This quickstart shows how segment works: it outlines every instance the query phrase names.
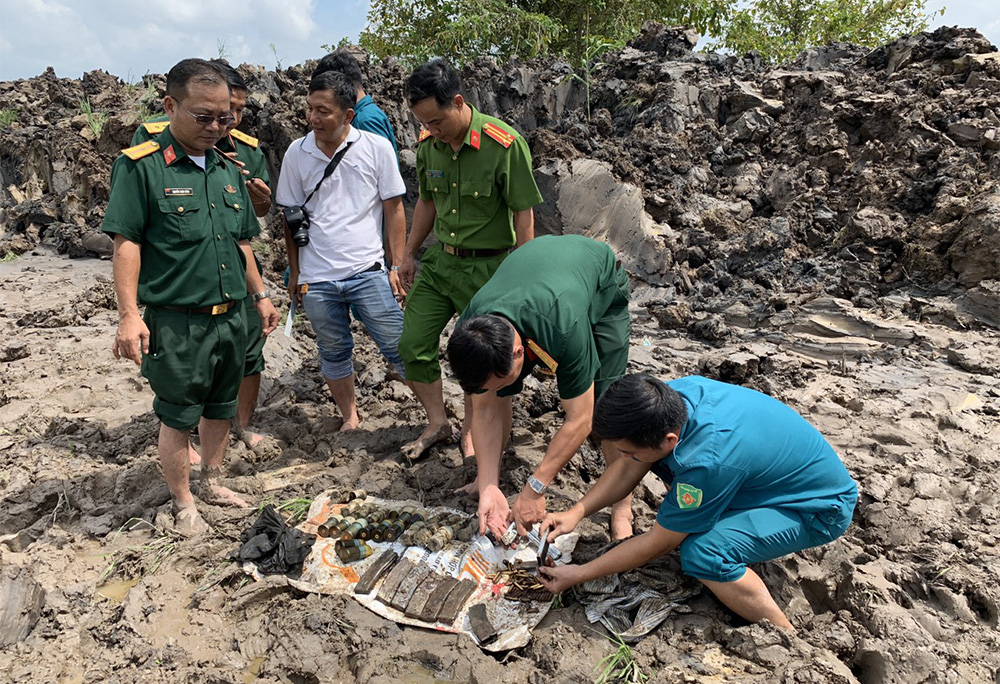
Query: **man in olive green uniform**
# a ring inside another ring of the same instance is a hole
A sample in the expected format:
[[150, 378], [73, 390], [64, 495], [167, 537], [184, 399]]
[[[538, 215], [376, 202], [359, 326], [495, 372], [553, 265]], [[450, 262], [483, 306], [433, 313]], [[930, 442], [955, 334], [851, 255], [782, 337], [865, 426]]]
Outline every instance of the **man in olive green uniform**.
[[[139, 364], [155, 395], [153, 409], [161, 421], [158, 447], [161, 465], [173, 500], [176, 529], [186, 535], [208, 530], [196, 508], [189, 484], [188, 431], [198, 425], [203, 446], [202, 499], [214, 503], [246, 505], [237, 495], [219, 484], [231, 419], [236, 413], [236, 401], [246, 353], [244, 298], [251, 291], [266, 334], [276, 328], [278, 316], [268, 297], [255, 264], [249, 239], [260, 231], [238, 166], [212, 149], [231, 121], [228, 85], [216, 68], [205, 60], [189, 59], [177, 63], [168, 74], [164, 107], [171, 122], [154, 140], [124, 151], [112, 168], [111, 194], [102, 230], [115, 236], [114, 273], [120, 320], [112, 349], [116, 359], [124, 356]], [[140, 318], [138, 304], [146, 305], [145, 315]]]
[[[477, 457], [480, 527], [501, 536], [511, 518], [521, 534], [544, 517], [546, 488], [591, 432], [595, 401], [611, 383], [625, 374], [629, 350], [628, 277], [609, 246], [580, 235], [538, 237], [512, 254], [478, 292], [462, 314], [448, 345], [448, 359], [463, 389], [473, 394], [473, 440]], [[535, 368], [555, 376], [566, 420], [554, 436], [541, 463], [529, 477], [511, 510], [499, 486], [499, 464], [511, 423], [511, 396], [522, 391], [524, 378]], [[611, 531], [615, 539], [631, 536], [630, 496], [612, 506]], [[609, 465], [619, 457], [617, 450], [608, 442], [602, 446]]]
[[[506, 123], [477, 111], [462, 98], [459, 76], [444, 60], [436, 59], [417, 68], [406, 81], [404, 91], [412, 113], [424, 127], [417, 154], [419, 198], [413, 214], [411, 231], [399, 271], [405, 287], [413, 286], [407, 297], [399, 348], [409, 382], [428, 414], [428, 426], [417, 440], [402, 449], [412, 459], [437, 442], [453, 438], [454, 432], [445, 414], [439, 361], [440, 333], [454, 314], [462, 311], [476, 291], [489, 279], [511, 250], [529, 241], [534, 233], [532, 207], [542, 201], [532, 174], [530, 152], [524, 139]], [[471, 456], [473, 448], [469, 431], [472, 406], [467, 396], [465, 424], [461, 436], [463, 453]], [[415, 255], [432, 230], [439, 244], [430, 247], [422, 257], [420, 274], [414, 283]]]
[[[209, 61], [223, 75], [230, 89], [230, 108], [233, 119], [215, 148], [240, 163], [255, 215], [262, 218], [268, 214], [272, 205], [269, 173], [266, 160], [257, 139], [236, 129], [241, 123], [247, 102], [248, 88], [239, 72], [223, 60], [218, 59]], [[247, 429], [258, 399], [262, 371], [265, 367], [263, 348], [266, 338], [262, 333], [262, 321], [249, 294], [245, 308], [248, 344], [243, 379], [240, 387], [235, 428], [251, 448], [261, 441], [261, 436]], [[164, 115], [143, 123], [135, 132], [131, 143], [133, 147], [154, 138], [165, 130], [170, 120]], [[192, 447], [189, 452], [192, 464], [200, 463], [200, 457]], [[257, 261], [259, 272], [262, 265]]]

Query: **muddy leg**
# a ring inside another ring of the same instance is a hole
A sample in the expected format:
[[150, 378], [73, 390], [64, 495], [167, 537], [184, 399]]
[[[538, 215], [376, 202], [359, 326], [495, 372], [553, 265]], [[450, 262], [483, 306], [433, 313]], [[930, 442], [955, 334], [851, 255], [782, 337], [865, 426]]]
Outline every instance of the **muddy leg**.
[[401, 448], [403, 455], [412, 460], [420, 457], [428, 448], [442, 441], [450, 441], [456, 439], [456, 432], [449, 422], [445, 409], [442, 391], [442, 381], [439, 379], [431, 383], [424, 383], [412, 382], [408, 383], [427, 413], [428, 417], [428, 426], [417, 439]]
[[202, 418], [199, 428], [203, 452], [202, 483], [201, 498], [207, 502], [217, 505], [223, 505], [246, 508], [250, 505], [231, 490], [218, 484], [222, 474], [222, 465], [228, 444], [230, 424], [229, 420], [210, 420]]
[[164, 476], [171, 494], [176, 530], [186, 536], [192, 536], [208, 531], [209, 528], [198, 512], [190, 489], [190, 453], [191, 447], [188, 432], [175, 429], [161, 424], [158, 442], [159, 457]]
[[771, 596], [766, 586], [756, 573], [748, 568], [741, 579], [731, 582], [719, 582], [701, 579], [699, 580], [716, 595], [723, 604], [748, 621], [756, 623], [763, 619], [767, 619], [774, 625], [794, 631], [793, 627]]

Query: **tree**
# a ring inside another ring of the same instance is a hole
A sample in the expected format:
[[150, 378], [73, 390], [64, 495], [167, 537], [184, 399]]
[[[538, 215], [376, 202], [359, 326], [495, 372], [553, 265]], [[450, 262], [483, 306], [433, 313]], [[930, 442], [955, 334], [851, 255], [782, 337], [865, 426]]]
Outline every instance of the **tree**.
[[944, 9], [926, 14], [927, 0], [781, 0], [752, 0], [749, 4], [733, 11], [718, 34], [719, 39], [711, 46], [731, 50], [739, 54], [755, 51], [769, 61], [788, 61], [805, 49], [834, 42], [844, 42], [867, 46], [881, 45], [902, 36], [924, 30], [932, 18]]
[[636, 34], [644, 21], [655, 20], [666, 24], [692, 26], [703, 35], [717, 37], [712, 46], [740, 53], [756, 51], [769, 60], [786, 60], [807, 47], [837, 41], [868, 45], [880, 44], [907, 33], [922, 30], [936, 13], [925, 14], [927, 0], [372, 0], [367, 25], [359, 44], [377, 57], [394, 56], [410, 67], [439, 55], [460, 66], [479, 56], [492, 56], [502, 61], [512, 57], [529, 58], [547, 54], [561, 56], [579, 70], [598, 57], [600, 48], [621, 46]]

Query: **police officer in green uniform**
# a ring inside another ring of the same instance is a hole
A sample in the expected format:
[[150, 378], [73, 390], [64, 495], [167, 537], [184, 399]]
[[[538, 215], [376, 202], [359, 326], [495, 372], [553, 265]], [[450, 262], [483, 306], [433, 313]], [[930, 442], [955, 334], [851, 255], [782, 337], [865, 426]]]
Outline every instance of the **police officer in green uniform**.
[[[478, 470], [480, 528], [501, 536], [511, 518], [521, 534], [545, 516], [545, 489], [591, 433], [595, 401], [612, 382], [624, 375], [628, 360], [630, 326], [628, 310], [629, 295], [627, 275], [609, 246], [580, 235], [539, 237], [513, 253], [470, 301], [448, 343], [448, 359], [463, 389], [473, 394], [473, 437]], [[547, 448], [546, 454], [521, 491], [512, 510], [499, 487], [500, 460], [511, 425], [511, 396], [522, 391], [524, 378], [535, 368], [555, 376], [566, 419]], [[614, 538], [631, 536], [630, 495], [612, 506], [611, 531]], [[602, 446], [608, 463], [616, 461], [620, 453], [608, 442]]]
[[[276, 327], [278, 318], [256, 267], [249, 241], [259, 230], [238, 165], [212, 149], [232, 119], [227, 82], [213, 65], [201, 59], [185, 59], [168, 72], [164, 107], [171, 123], [155, 139], [125, 150], [113, 165], [110, 197], [102, 230], [115, 237], [113, 266], [120, 321], [112, 347], [115, 358], [125, 357], [139, 364], [155, 395], [153, 409], [161, 421], [158, 446], [161, 465], [172, 497], [177, 531], [194, 535], [208, 529], [197, 510], [189, 485], [188, 431], [199, 425], [203, 451], [201, 499], [212, 503], [246, 505], [237, 495], [219, 483], [246, 352], [244, 297], [251, 292], [266, 335]], [[145, 315], [140, 317], [138, 304], [146, 305]]]
[[[222, 74], [230, 89], [230, 109], [234, 119], [216, 145], [216, 149], [221, 151], [240, 163], [255, 214], [259, 217], [267, 216], [272, 206], [270, 180], [266, 159], [256, 138], [238, 130], [247, 102], [248, 88], [240, 73], [224, 60], [216, 59], [210, 61]], [[261, 440], [261, 436], [247, 429], [258, 399], [261, 376], [265, 366], [263, 348], [266, 337], [262, 335], [262, 322], [248, 294], [245, 309], [248, 346], [244, 370], [244, 377], [241, 383], [238, 400], [238, 410], [234, 427], [250, 447], [254, 446]], [[144, 123], [136, 130], [131, 143], [134, 147], [154, 138], [165, 130], [170, 122], [167, 116], [160, 116]], [[200, 457], [192, 447], [189, 451], [192, 463], [200, 463]], [[258, 260], [257, 267], [260, 272], [261, 266]]]
[[[461, 312], [480, 287], [491, 277], [510, 251], [534, 237], [533, 206], [543, 201], [532, 175], [530, 151], [524, 139], [506, 123], [478, 111], [462, 99], [459, 75], [445, 62], [437, 58], [415, 69], [403, 88], [413, 116], [424, 126], [417, 154], [419, 197], [414, 210], [411, 230], [400, 267], [401, 281], [409, 289], [399, 347], [409, 381], [428, 415], [428, 426], [417, 440], [403, 448], [403, 453], [414, 459], [434, 443], [454, 437], [445, 412], [439, 361], [440, 333], [454, 314]], [[467, 456], [473, 452], [469, 429], [472, 406], [468, 396], [461, 448]], [[432, 230], [438, 243], [427, 249], [422, 258], [420, 274], [414, 283], [415, 255]]]

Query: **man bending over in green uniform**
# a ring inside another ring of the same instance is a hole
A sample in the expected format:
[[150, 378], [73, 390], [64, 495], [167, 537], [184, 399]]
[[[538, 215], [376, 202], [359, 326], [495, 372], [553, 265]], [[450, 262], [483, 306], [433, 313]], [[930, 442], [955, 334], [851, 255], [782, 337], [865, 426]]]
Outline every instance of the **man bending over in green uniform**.
[[[488, 529], [501, 536], [512, 518], [521, 534], [545, 516], [545, 490], [590, 434], [595, 400], [615, 380], [623, 376], [627, 367], [630, 329], [628, 278], [609, 246], [586, 237], [569, 235], [538, 237], [512, 253], [469, 303], [448, 343], [448, 357], [456, 377], [466, 391], [473, 393], [473, 439], [478, 468], [480, 532]], [[524, 379], [534, 368], [555, 376], [566, 419], [547, 448], [544, 458], [522, 489], [512, 509], [499, 488], [500, 459], [511, 429], [512, 413], [511, 395], [521, 392]], [[611, 506], [611, 533], [616, 540], [632, 534], [629, 493]], [[618, 459], [617, 449], [605, 443], [603, 452], [609, 465]]]
[[[244, 298], [251, 292], [266, 335], [276, 328], [279, 317], [264, 289], [249, 241], [260, 230], [239, 166], [213, 149], [231, 121], [229, 87], [215, 66], [199, 58], [180, 61], [168, 74], [164, 106], [171, 123], [157, 138], [123, 151], [113, 164], [110, 197], [102, 230], [114, 236], [113, 267], [120, 322], [112, 347], [115, 358], [127, 357], [140, 366], [154, 393], [153, 409], [161, 421], [158, 447], [161, 465], [172, 497], [177, 531], [191, 536], [209, 529], [197, 510], [189, 485], [188, 432], [198, 425], [203, 448], [201, 499], [212, 503], [246, 506], [242, 499], [219, 483], [246, 353]], [[147, 307], [140, 317], [139, 303]]]

